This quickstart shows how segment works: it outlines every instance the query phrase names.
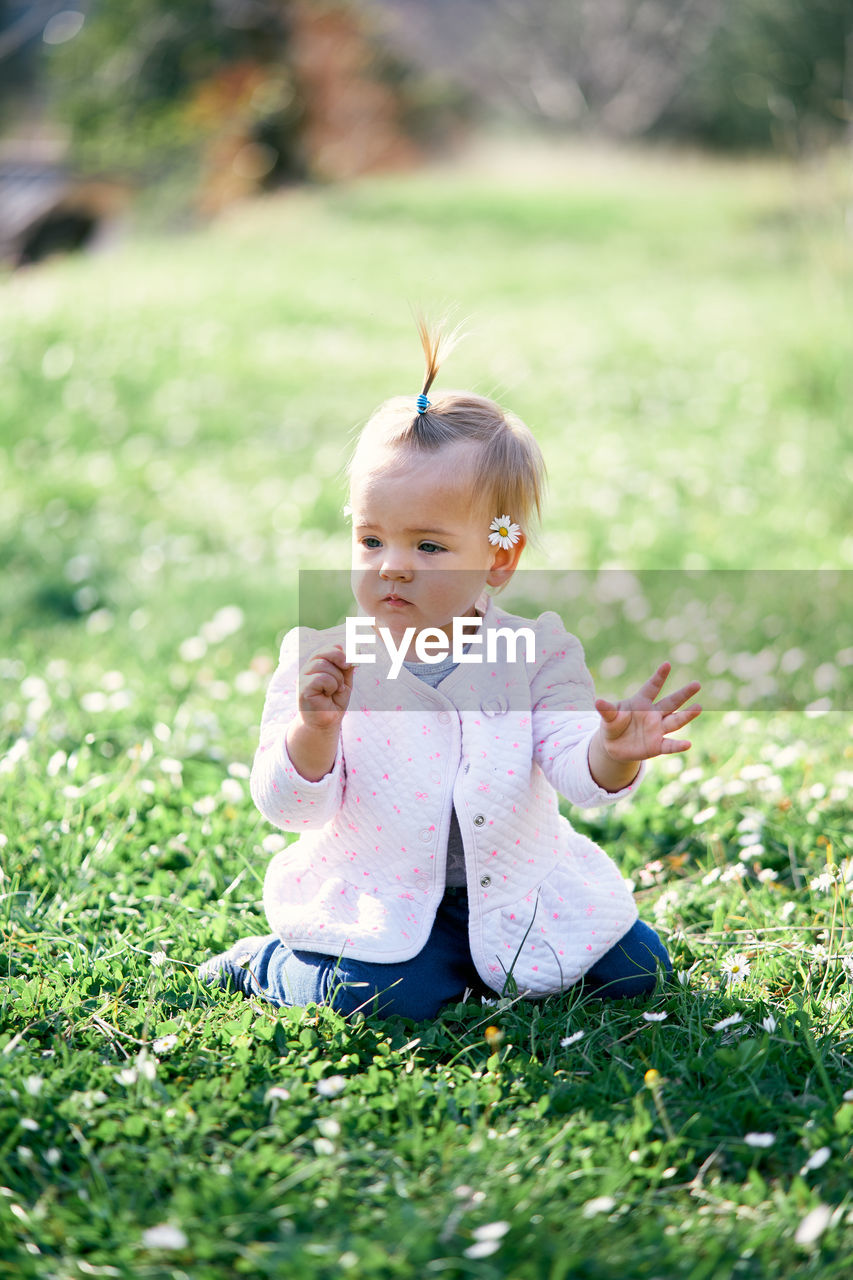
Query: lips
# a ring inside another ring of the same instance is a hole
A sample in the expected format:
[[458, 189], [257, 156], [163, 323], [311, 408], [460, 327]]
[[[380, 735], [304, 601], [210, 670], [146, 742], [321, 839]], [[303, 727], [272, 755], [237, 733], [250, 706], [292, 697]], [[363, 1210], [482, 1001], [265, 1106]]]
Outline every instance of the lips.
[[406, 605], [412, 603], [395, 594], [390, 594], [383, 598], [383, 603], [395, 605]]

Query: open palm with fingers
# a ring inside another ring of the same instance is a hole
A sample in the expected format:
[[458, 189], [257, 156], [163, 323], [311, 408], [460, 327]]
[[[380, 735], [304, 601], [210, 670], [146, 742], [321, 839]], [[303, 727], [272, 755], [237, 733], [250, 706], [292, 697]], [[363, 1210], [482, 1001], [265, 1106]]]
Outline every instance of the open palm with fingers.
[[601, 740], [604, 751], [615, 761], [630, 762], [653, 758], [662, 754], [686, 751], [692, 746], [690, 741], [665, 736], [682, 728], [702, 712], [699, 704], [685, 705], [701, 688], [698, 680], [662, 697], [658, 697], [671, 670], [670, 662], [664, 662], [632, 697], [614, 703], [602, 698], [596, 699], [595, 706], [601, 717]]

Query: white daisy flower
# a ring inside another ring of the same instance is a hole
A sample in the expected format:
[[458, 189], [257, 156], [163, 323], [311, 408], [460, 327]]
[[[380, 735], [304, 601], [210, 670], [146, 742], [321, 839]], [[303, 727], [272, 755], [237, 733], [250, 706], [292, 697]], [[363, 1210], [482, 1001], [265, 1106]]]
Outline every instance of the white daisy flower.
[[584, 1218], [591, 1218], [602, 1213], [610, 1213], [616, 1206], [616, 1202], [613, 1197], [605, 1195], [591, 1199], [584, 1204], [583, 1209], [583, 1214]]
[[322, 1097], [331, 1098], [337, 1097], [346, 1088], [346, 1080], [344, 1076], [340, 1075], [333, 1075], [318, 1081], [315, 1087], [317, 1093]]
[[142, 1241], [145, 1247], [154, 1249], [173, 1250], [180, 1250], [186, 1248], [188, 1240], [184, 1232], [178, 1227], [171, 1223], [163, 1223], [152, 1227], [143, 1232]]
[[796, 1243], [805, 1246], [812, 1244], [821, 1236], [828, 1226], [832, 1217], [832, 1210], [826, 1204], [819, 1204], [816, 1208], [810, 1211], [801, 1221], [793, 1237]]
[[495, 546], [499, 546], [503, 549], [510, 549], [518, 540], [521, 534], [521, 529], [519, 525], [511, 521], [509, 515], [503, 515], [492, 520], [488, 537], [489, 542]]
[[475, 1228], [472, 1233], [475, 1239], [480, 1241], [487, 1240], [500, 1240], [510, 1229], [510, 1223], [506, 1221], [496, 1221], [490, 1223], [484, 1224]]
[[657, 1012], [645, 1011], [643, 1014], [643, 1019], [648, 1022], [662, 1022], [668, 1017], [668, 1013], [663, 1011]]
[[811, 1171], [821, 1168], [830, 1158], [832, 1153], [829, 1147], [825, 1146], [816, 1150], [805, 1162], [800, 1171], [801, 1176]]
[[164, 1036], [156, 1038], [153, 1042], [152, 1047], [155, 1054], [160, 1055], [168, 1053], [178, 1045], [178, 1036], [175, 1034], [169, 1034]]
[[716, 1031], [724, 1030], [738, 1024], [742, 1021], [742, 1014], [736, 1013], [713, 1024], [712, 1029]]
[[744, 1135], [744, 1142], [751, 1147], [760, 1148], [766, 1148], [771, 1146], [776, 1142], [775, 1134], [768, 1132], [750, 1132]]
[[732, 954], [723, 960], [721, 967], [723, 973], [730, 984], [738, 983], [744, 980], [750, 971], [750, 962], [743, 954]]
[[777, 1027], [777, 1020], [774, 1015], [770, 1014], [763, 1019], [761, 1024], [764, 1030], [770, 1033], [775, 1031]]

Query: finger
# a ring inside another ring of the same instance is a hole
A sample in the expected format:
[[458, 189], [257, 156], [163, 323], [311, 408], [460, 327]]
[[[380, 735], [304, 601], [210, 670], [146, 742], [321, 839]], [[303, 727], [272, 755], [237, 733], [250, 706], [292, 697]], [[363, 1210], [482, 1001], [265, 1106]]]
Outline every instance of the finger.
[[347, 662], [343, 646], [339, 645], [335, 645], [317, 650], [307, 659], [305, 666], [306, 668], [316, 660], [324, 660], [342, 669], [345, 669], [353, 665]]
[[700, 682], [693, 681], [660, 699], [656, 704], [657, 709], [664, 715], [673, 711], [697, 693], [701, 688]]
[[682, 710], [678, 712], [674, 712], [664, 717], [663, 724], [664, 733], [669, 733], [681, 728], [701, 714], [702, 709], [699, 704], [695, 704], [690, 707]]
[[692, 742], [687, 740], [664, 738], [661, 744], [661, 754], [673, 753], [686, 751], [691, 748]]
[[325, 673], [319, 673], [311, 678], [306, 684], [302, 692], [303, 697], [333, 696], [341, 685], [341, 681], [337, 675]]
[[661, 664], [653, 674], [641, 687], [637, 692], [652, 701], [654, 701], [667, 678], [671, 670], [671, 665], [668, 661]]
[[609, 723], [616, 719], [618, 715], [618, 707], [607, 700], [599, 698], [595, 702], [595, 708], [604, 720]]
[[336, 678], [340, 678], [345, 675], [348, 668], [342, 669], [339, 665], [328, 659], [318, 657], [309, 661], [302, 673], [304, 678], [309, 678], [315, 675], [324, 673], [332, 675]]

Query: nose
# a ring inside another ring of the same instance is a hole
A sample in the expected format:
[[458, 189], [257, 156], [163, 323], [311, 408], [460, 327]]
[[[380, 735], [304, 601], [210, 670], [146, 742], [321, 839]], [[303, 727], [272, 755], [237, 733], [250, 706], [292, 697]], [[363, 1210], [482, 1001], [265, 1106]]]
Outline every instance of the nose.
[[387, 580], [408, 582], [412, 579], [413, 571], [400, 556], [387, 552], [380, 569], [380, 578]]

